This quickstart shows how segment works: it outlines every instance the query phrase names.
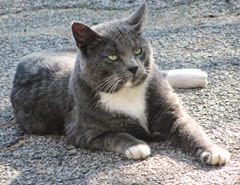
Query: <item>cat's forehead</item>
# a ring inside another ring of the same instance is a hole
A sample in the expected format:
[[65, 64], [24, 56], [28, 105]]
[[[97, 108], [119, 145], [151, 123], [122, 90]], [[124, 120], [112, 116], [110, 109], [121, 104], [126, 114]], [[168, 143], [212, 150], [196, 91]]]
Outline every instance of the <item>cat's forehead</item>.
[[121, 21], [112, 21], [110, 22], [104, 23], [97, 25], [93, 26], [92, 28], [96, 31], [103, 35], [110, 34], [108, 33], [112, 34], [114, 31], [119, 30], [123, 31], [124, 32], [131, 32], [132, 30], [130, 26]]
[[130, 46], [136, 44], [137, 40], [138, 40], [139, 34], [135, 33], [135, 32], [130, 26], [123, 23], [119, 21], [115, 22], [112, 22], [100, 25], [92, 29], [94, 29], [95, 30], [108, 40], [109, 40], [117, 44], [123, 44], [127, 46], [128, 45]]

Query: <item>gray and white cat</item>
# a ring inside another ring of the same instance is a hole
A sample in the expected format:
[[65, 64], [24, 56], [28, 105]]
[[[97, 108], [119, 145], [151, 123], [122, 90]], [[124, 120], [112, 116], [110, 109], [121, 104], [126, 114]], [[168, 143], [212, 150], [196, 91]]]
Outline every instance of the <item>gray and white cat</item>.
[[185, 111], [166, 79], [166, 73], [160, 72], [153, 63], [151, 46], [149, 42], [142, 34], [142, 29], [145, 13], [145, 5], [142, 5], [137, 11], [127, 18], [99, 25], [91, 28], [81, 22], [73, 22], [72, 31], [78, 49], [56, 50], [52, 52], [47, 51], [27, 56], [20, 61], [17, 67], [11, 95], [11, 100], [17, 122], [26, 134], [65, 134], [69, 142], [75, 146], [90, 149], [98, 149], [118, 152], [129, 158], [138, 159], [147, 157], [151, 154], [149, 146], [145, 141], [155, 141], [170, 140], [172, 144], [196, 155], [204, 164], [215, 165], [225, 164], [230, 158], [229, 152], [213, 144], [200, 127]]

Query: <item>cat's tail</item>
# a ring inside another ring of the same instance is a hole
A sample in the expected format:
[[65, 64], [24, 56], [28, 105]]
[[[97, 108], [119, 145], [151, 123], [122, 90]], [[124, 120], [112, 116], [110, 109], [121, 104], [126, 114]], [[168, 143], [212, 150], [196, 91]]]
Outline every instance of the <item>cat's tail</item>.
[[176, 70], [171, 70], [165, 71], [166, 73], [166, 77], [170, 84], [173, 88], [195, 88], [200, 87], [202, 88], [206, 86], [207, 84], [207, 73], [198, 69], [174, 69]]

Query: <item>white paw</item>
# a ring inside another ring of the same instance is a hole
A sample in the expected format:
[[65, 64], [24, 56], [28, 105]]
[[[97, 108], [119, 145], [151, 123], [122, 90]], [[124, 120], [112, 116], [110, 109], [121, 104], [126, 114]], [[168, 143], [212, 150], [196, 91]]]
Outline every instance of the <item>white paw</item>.
[[230, 153], [226, 150], [222, 148], [218, 147], [215, 148], [211, 151], [207, 152], [203, 152], [201, 155], [200, 160], [201, 158], [202, 163], [210, 165], [221, 165], [227, 163], [230, 159]]
[[139, 159], [143, 158], [142, 159], [147, 157], [151, 154], [150, 147], [148, 145], [144, 144], [137, 144], [139, 145], [135, 145], [130, 147], [125, 151], [125, 155], [130, 159]]

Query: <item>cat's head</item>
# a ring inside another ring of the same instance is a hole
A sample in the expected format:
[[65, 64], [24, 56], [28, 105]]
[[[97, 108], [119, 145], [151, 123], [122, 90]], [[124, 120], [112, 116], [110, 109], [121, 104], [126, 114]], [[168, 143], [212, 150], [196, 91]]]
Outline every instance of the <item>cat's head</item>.
[[74, 22], [72, 25], [72, 32], [80, 52], [81, 62], [80, 69], [81, 67], [81, 78], [86, 81], [89, 86], [98, 92], [101, 91], [111, 93], [115, 92], [124, 87], [134, 88], [136, 86], [145, 83], [150, 75], [153, 63], [152, 60], [152, 52], [150, 43], [142, 34], [142, 28], [146, 10], [144, 3], [139, 9], [127, 18], [102, 24], [91, 28], [84, 24], [79, 22]]

